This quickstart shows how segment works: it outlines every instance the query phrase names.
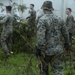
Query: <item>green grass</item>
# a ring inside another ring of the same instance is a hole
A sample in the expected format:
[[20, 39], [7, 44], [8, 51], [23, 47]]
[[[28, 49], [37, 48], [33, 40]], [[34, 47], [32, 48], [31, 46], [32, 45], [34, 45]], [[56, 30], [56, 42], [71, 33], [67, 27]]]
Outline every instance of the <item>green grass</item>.
[[[23, 53], [19, 54], [13, 55], [6, 59], [1, 60], [0, 63], [0, 75], [27, 75], [28, 71], [30, 73], [28, 74], [31, 75], [32, 75], [32, 74], [30, 74], [31, 73], [33, 73], [33, 74], [34, 75], [34, 74], [38, 74], [39, 72], [38, 68], [36, 67], [37, 63], [37, 61], [36, 57], [33, 57], [32, 62], [30, 62], [30, 57], [33, 55], [25, 54], [21, 54]], [[34, 62], [34, 60], [35, 60], [35, 61]], [[32, 68], [32, 66], [33, 66], [33, 67]]]
[[[36, 67], [38, 62], [36, 57], [34, 56], [32, 60], [31, 61], [30, 63], [30, 59], [33, 55], [21, 53], [19, 54], [15, 54], [6, 59], [4, 59], [0, 60], [0, 75], [39, 75], [39, 69], [40, 68]], [[68, 65], [66, 70], [64, 66], [64, 69], [65, 75], [71, 75], [69, 74], [70, 70], [69, 68], [70, 68]], [[52, 73], [52, 71], [50, 75], [54, 75]], [[72, 71], [75, 73], [75, 70]]]

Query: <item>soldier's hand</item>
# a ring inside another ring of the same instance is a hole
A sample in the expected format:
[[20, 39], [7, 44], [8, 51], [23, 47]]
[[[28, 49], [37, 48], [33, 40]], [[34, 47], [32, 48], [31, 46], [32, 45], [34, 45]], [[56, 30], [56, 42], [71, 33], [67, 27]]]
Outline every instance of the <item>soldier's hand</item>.
[[69, 43], [70, 44], [65, 43], [64, 46], [65, 50], [69, 51], [70, 49], [71, 51], [71, 44]]
[[45, 52], [41, 51], [41, 55], [44, 59], [45, 57]]
[[35, 52], [34, 52], [36, 56], [37, 57], [41, 55], [41, 51], [36, 45], [35, 47]]

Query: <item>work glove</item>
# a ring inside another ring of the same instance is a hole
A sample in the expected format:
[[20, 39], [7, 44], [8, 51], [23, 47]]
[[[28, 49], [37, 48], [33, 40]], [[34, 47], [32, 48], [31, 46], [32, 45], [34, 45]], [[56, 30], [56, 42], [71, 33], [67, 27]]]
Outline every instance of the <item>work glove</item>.
[[40, 56], [45, 57], [45, 53], [44, 48], [41, 48], [41, 49], [37, 46], [34, 48], [36, 49], [35, 52], [36, 57]]
[[64, 43], [64, 46], [65, 50], [69, 51], [70, 49], [71, 51], [71, 44], [69, 43]]
[[41, 56], [41, 51], [36, 45], [35, 48], [35, 52], [34, 52], [36, 57]]

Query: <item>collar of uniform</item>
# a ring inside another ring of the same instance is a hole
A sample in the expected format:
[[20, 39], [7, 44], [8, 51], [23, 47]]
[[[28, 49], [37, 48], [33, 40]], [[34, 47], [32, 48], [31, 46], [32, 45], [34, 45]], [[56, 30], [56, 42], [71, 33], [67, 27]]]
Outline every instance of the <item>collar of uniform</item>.
[[46, 11], [45, 15], [46, 14], [52, 14], [54, 12], [50, 11]]
[[67, 15], [69, 16], [73, 15], [71, 14]]

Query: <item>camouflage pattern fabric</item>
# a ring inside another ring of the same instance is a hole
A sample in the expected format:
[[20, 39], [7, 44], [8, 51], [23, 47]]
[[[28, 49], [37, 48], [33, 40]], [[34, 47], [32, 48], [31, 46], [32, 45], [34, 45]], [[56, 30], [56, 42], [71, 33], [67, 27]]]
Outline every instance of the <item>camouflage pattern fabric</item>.
[[71, 44], [72, 46], [72, 35], [74, 27], [74, 17], [71, 15], [69, 15], [66, 20], [66, 23], [69, 34], [69, 36]]
[[[60, 54], [63, 52], [63, 43], [62, 39], [63, 37], [66, 44], [67, 42], [68, 46], [70, 41], [69, 39], [69, 35], [66, 25], [61, 18], [53, 14], [52, 12], [48, 11], [47, 10], [46, 14], [43, 15], [39, 20], [37, 26], [37, 47], [48, 56], [49, 56], [50, 59], [51, 57], [51, 56], [55, 55]], [[52, 65], [54, 75], [64, 75], [62, 71], [61, 72], [63, 65], [62, 67], [62, 62], [60, 58], [61, 56], [61, 55], [56, 58], [57, 59], [53, 65], [53, 67]], [[46, 66], [43, 62], [42, 65], [43, 67], [42, 68], [44, 72], [44, 74], [41, 73], [41, 75], [49, 75], [48, 72], [48, 66]], [[45, 55], [46, 61], [48, 61], [48, 57], [47, 56], [47, 59]]]
[[74, 17], [71, 15], [69, 15], [66, 20], [66, 24], [69, 32], [72, 33], [74, 28]]
[[36, 24], [35, 26], [36, 20], [36, 11], [34, 10], [30, 10], [32, 11], [29, 11], [30, 16], [28, 18], [28, 27], [30, 32], [32, 32], [33, 30], [32, 36], [34, 32], [35, 34], [36, 30]]
[[32, 11], [29, 11], [30, 16], [29, 17], [29, 21], [32, 21], [36, 19], [36, 11], [34, 10], [30, 10]]
[[62, 19], [54, 15], [53, 13], [49, 12], [48, 13], [41, 17], [37, 25], [37, 46], [40, 47], [41, 50], [44, 50], [47, 55], [54, 55], [58, 53], [62, 53], [63, 51], [63, 47], [62, 36], [64, 38], [65, 42], [65, 43], [69, 43], [69, 36], [67, 28]]
[[[44, 62], [41, 62], [41, 64], [40, 64], [40, 75], [49, 75], [49, 72], [53, 71], [53, 73], [54, 75], [64, 75], [64, 73], [62, 72], [62, 69], [63, 69], [62, 57], [60, 55], [59, 56], [55, 58], [55, 60], [53, 60], [53, 65], [51, 65], [52, 68], [51, 68], [51, 71], [49, 71], [49, 63], [52, 64], [51, 61], [53, 59], [54, 56], [49, 56], [47, 55], [45, 56], [45, 58], [44, 58]], [[45, 63], [44, 62], [45, 62]]]
[[2, 48], [3, 48], [5, 52], [10, 52], [11, 48], [12, 39], [13, 31], [13, 16], [9, 13], [2, 19], [4, 20], [0, 20], [0, 24], [3, 24], [3, 29], [1, 35], [1, 42]]

